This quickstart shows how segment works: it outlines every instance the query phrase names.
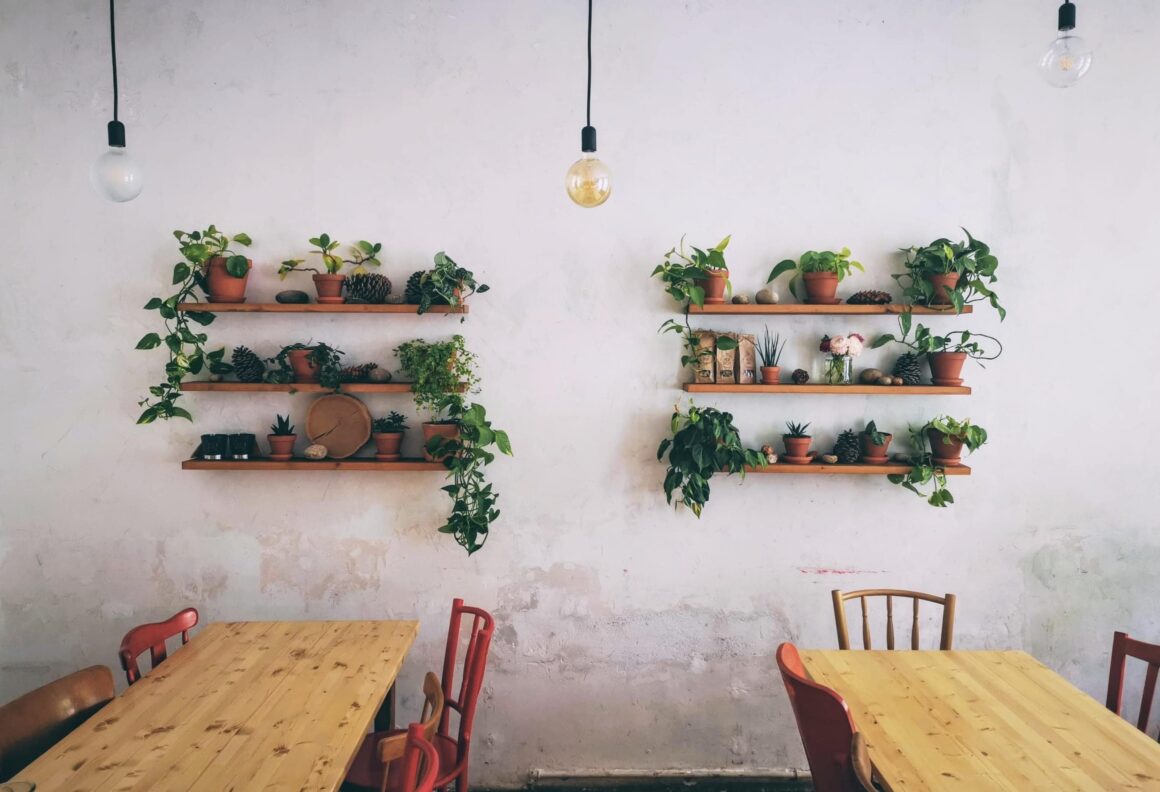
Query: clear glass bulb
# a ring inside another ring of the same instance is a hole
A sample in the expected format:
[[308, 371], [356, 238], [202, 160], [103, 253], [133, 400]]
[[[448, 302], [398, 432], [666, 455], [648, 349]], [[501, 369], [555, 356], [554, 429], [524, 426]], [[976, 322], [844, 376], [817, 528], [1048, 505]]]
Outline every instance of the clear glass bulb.
[[1052, 85], [1058, 87], [1069, 87], [1074, 85], [1089, 71], [1092, 61], [1092, 50], [1083, 38], [1077, 36], [1070, 30], [1060, 30], [1057, 38], [1041, 59], [1040, 69], [1045, 79]]
[[569, 196], [577, 205], [590, 208], [603, 204], [611, 194], [611, 172], [605, 164], [595, 157], [594, 152], [585, 152], [568, 170], [566, 176], [566, 189]]
[[126, 202], [134, 199], [140, 194], [143, 184], [143, 174], [141, 168], [123, 147], [111, 146], [95, 161], [91, 170], [91, 180], [97, 191], [108, 200], [116, 202]]

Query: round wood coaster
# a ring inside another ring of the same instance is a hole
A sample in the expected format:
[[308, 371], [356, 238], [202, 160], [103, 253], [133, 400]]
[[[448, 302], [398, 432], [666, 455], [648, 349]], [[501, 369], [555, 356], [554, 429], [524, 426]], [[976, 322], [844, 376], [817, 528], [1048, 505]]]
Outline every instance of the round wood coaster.
[[330, 458], [339, 459], [350, 457], [369, 441], [371, 434], [372, 420], [370, 412], [363, 402], [351, 396], [340, 394], [330, 394], [317, 399], [309, 406], [306, 422], [306, 433], [311, 442], [326, 446]]

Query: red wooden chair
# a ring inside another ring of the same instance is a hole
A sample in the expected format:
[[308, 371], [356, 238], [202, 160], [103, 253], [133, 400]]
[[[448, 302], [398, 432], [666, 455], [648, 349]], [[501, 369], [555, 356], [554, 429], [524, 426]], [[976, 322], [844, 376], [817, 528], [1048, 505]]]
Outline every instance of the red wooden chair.
[[130, 630], [123, 638], [119, 652], [121, 665], [126, 674], [128, 684], [132, 685], [142, 677], [137, 660], [147, 649], [149, 652], [153, 669], [168, 657], [166, 639], [180, 634], [183, 646], [189, 639], [188, 631], [198, 624], [199, 614], [195, 608], [186, 608], [165, 621], [141, 625]]
[[1126, 633], [1117, 631], [1114, 634], [1106, 706], [1117, 715], [1121, 715], [1126, 661], [1128, 656], [1143, 660], [1147, 663], [1147, 668], [1142, 696], [1137, 722], [1137, 728], [1146, 733], [1158, 675], [1160, 671], [1160, 645], [1143, 642], [1129, 637]]
[[[435, 786], [441, 789], [454, 781], [458, 792], [468, 792], [468, 771], [472, 728], [494, 628], [494, 619], [489, 613], [481, 609], [464, 605], [463, 600], [456, 598], [453, 603], [445, 653], [442, 681], [444, 704], [437, 733], [432, 741], [439, 755], [440, 770]], [[383, 784], [384, 765], [373, 760], [380, 741], [400, 733], [396, 732], [377, 732], [367, 735], [354, 760], [346, 779], [347, 785], [363, 789], [384, 789], [393, 792], [405, 792], [395, 781], [396, 772], [388, 772], [387, 784]], [[457, 669], [464, 615], [471, 619], [461, 670]], [[458, 728], [455, 736], [451, 735], [451, 711], [458, 713]], [[456, 683], [457, 670], [461, 671], [457, 688]]]
[[[398, 789], [402, 792], [433, 792], [440, 772], [439, 754], [434, 744], [425, 737], [423, 724], [413, 722], [406, 732], [405, 744], [398, 762], [400, 766]], [[384, 743], [389, 743], [392, 738], [388, 738]]]
[[795, 716], [806, 754], [816, 792], [861, 792], [864, 788], [856, 775], [852, 753], [853, 735], [858, 731], [847, 705], [840, 695], [831, 689], [808, 679], [796, 647], [788, 642], [778, 646], [776, 658]]

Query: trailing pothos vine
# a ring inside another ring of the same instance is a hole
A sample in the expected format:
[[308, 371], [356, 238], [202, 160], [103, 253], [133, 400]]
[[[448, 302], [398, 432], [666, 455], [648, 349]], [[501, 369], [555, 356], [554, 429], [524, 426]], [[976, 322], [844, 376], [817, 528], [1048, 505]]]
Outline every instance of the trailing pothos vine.
[[[716, 246], [707, 250], [690, 246], [691, 254], [685, 250], [684, 236], [680, 243], [665, 254], [662, 262], [652, 271], [652, 277], [660, 276], [666, 292], [683, 305], [683, 324], [673, 319], [666, 320], [659, 329], [660, 333], [675, 332], [683, 338], [686, 350], [681, 359], [683, 367], [695, 366], [702, 357], [710, 356], [713, 352], [699, 347], [699, 335], [692, 329], [688, 318], [691, 303], [703, 308], [705, 300], [704, 283], [713, 271], [728, 271], [723, 254], [731, 239], [731, 235], [721, 240]], [[717, 339], [717, 349], [736, 349], [736, 341], [727, 337]]]
[[201, 294], [208, 294], [206, 265], [214, 256], [226, 256], [229, 274], [239, 277], [245, 274], [247, 263], [245, 257], [234, 254], [228, 248], [231, 241], [246, 246], [251, 244], [251, 238], [244, 233], [228, 237], [212, 225], [204, 231], [173, 231], [184, 260], [173, 265], [172, 284], [178, 287], [176, 293], [164, 298], [154, 297], [147, 302], [143, 309], [158, 312], [164, 324], [164, 334], [153, 332], [145, 334], [136, 345], [137, 350], [150, 350], [165, 344], [169, 354], [164, 381], [149, 388], [149, 395], [137, 404], [145, 408], [137, 420], [137, 424], [147, 424], [159, 419], [183, 418], [192, 421], [191, 413], [176, 404], [182, 394], [181, 383], [187, 374], [198, 374], [204, 369], [213, 374], [225, 374], [232, 370], [232, 366], [224, 361], [225, 348], [210, 351], [205, 348], [207, 333], [197, 331], [193, 325], [206, 326], [214, 321], [216, 315], [206, 312], [183, 312], [176, 310], [179, 303], [200, 301]]

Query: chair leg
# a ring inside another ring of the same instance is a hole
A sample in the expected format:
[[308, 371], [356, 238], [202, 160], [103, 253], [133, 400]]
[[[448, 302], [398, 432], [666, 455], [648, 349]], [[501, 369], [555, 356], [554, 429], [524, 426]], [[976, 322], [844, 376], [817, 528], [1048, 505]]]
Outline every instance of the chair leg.
[[385, 731], [389, 731], [395, 729], [396, 697], [396, 685], [393, 684], [387, 693], [382, 706], [376, 714], [374, 724], [374, 730], [378, 732]]

